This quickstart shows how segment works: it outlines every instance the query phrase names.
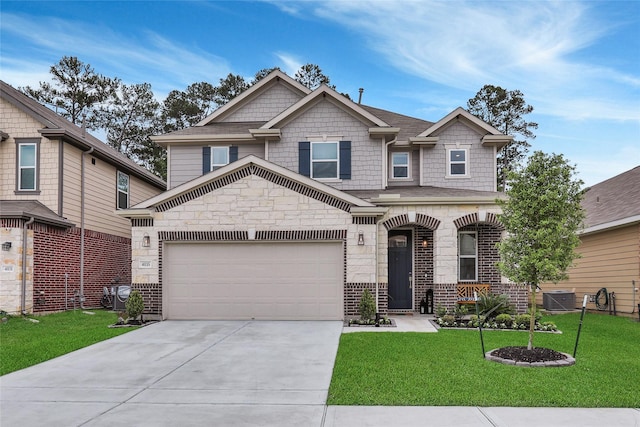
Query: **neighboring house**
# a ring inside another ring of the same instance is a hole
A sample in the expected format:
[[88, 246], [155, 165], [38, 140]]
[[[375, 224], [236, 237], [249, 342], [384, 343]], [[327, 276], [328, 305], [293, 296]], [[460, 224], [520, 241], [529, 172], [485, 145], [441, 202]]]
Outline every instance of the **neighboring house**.
[[[581, 307], [585, 293], [594, 297], [601, 288], [606, 288], [608, 293], [615, 293], [615, 303], [617, 312], [630, 314], [636, 312], [640, 298], [638, 291], [640, 284], [640, 166], [588, 188], [585, 192], [582, 205], [586, 215], [583, 229], [579, 232], [580, 244], [576, 251], [582, 255], [569, 270], [569, 279], [556, 285], [548, 284], [542, 286], [543, 291], [562, 290], [575, 291], [576, 308]], [[592, 300], [586, 307], [597, 308]]]
[[143, 291], [148, 312], [169, 319], [342, 319], [355, 314], [364, 288], [372, 290], [381, 313], [414, 312], [431, 289], [436, 303], [451, 307], [483, 287], [510, 295], [520, 310], [526, 309], [526, 289], [505, 282], [495, 267], [498, 256], [496, 245], [504, 231], [496, 216], [500, 211], [494, 200], [503, 194], [496, 192], [496, 153], [512, 139], [460, 108], [434, 123], [355, 103], [324, 85], [312, 91], [277, 70], [193, 127], [151, 138], [168, 150], [168, 191], [118, 213], [132, 220], [133, 286]]
[[9, 313], [49, 312], [77, 306], [98, 307], [105, 287], [115, 283], [129, 284], [131, 279], [131, 227], [129, 221], [115, 214], [116, 209], [126, 209], [167, 189], [164, 181], [139, 166], [112, 148], [5, 83], [0, 81], [0, 244], [0, 309]]

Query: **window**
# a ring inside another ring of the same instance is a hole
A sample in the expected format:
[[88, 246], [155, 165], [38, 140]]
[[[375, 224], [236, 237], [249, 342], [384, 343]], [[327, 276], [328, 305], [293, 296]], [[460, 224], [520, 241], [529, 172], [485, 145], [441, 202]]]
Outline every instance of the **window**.
[[218, 169], [228, 164], [229, 164], [229, 147], [211, 147], [211, 166], [210, 170], [213, 171]]
[[389, 237], [388, 242], [388, 247], [393, 248], [403, 248], [407, 247], [408, 241], [408, 237], [405, 235], [397, 235]]
[[17, 191], [37, 191], [38, 187], [38, 175], [37, 171], [38, 159], [38, 142], [17, 142]]
[[202, 149], [202, 173], [205, 174], [220, 168], [238, 160], [238, 146], [218, 146], [214, 147], [208, 146], [204, 146]]
[[392, 153], [392, 178], [396, 179], [409, 178], [409, 153]]
[[449, 165], [448, 170], [448, 176], [467, 176], [468, 172], [467, 163], [468, 154], [467, 156], [467, 149], [448, 149], [448, 161]]
[[458, 275], [459, 281], [477, 281], [477, 233], [473, 231], [471, 232], [460, 232], [458, 236], [458, 257], [459, 271]]
[[129, 175], [119, 171], [117, 173], [117, 209], [127, 209], [129, 206], [129, 195], [130, 191], [129, 180]]
[[338, 142], [311, 142], [311, 177], [317, 179], [338, 179]]

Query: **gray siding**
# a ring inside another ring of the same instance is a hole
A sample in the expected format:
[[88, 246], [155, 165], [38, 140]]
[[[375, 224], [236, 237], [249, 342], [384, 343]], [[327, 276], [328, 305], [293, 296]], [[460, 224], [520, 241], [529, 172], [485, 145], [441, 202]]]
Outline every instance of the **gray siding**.
[[262, 143], [256, 144], [238, 144], [238, 160], [249, 155], [253, 155], [260, 158], [265, 158], [265, 149]]
[[170, 157], [168, 174], [169, 178], [169, 188], [175, 187], [200, 176], [202, 173], [202, 146], [186, 146], [170, 145]]
[[[439, 134], [439, 142], [434, 148], [425, 148], [423, 154], [424, 158], [423, 162], [424, 168], [423, 174], [424, 178], [424, 185], [430, 186], [488, 191], [495, 191], [494, 147], [484, 147], [481, 143], [481, 135], [472, 129], [460, 123], [454, 123]], [[468, 178], [448, 178], [446, 174], [448, 165], [445, 145], [458, 143], [465, 145], [470, 145], [468, 162], [469, 172]]]
[[368, 133], [368, 126], [329, 101], [322, 100], [282, 127], [282, 141], [269, 143], [269, 161], [299, 173], [298, 164], [298, 142], [307, 141], [309, 137], [325, 135], [332, 136], [339, 136], [341, 140], [347, 140], [352, 142], [351, 160], [352, 172], [352, 179], [339, 182], [325, 182], [329, 185], [341, 190], [370, 189], [380, 189], [382, 185], [381, 140], [371, 140]]
[[[169, 172], [170, 180], [169, 184], [171, 189], [175, 187], [202, 175], [202, 149], [203, 145], [191, 146], [181, 146], [171, 145], [171, 151], [170, 168]], [[251, 155], [263, 158], [265, 152], [263, 143], [255, 144], [238, 144], [238, 159]], [[221, 146], [228, 146], [231, 144], [217, 144]], [[215, 144], [205, 144], [209, 146]]]
[[228, 116], [224, 118], [223, 122], [263, 121], [269, 121], [283, 111], [301, 99], [301, 96], [291, 91], [288, 87], [281, 83], [277, 83], [267, 88], [264, 92], [254, 99], [248, 104], [243, 106]]

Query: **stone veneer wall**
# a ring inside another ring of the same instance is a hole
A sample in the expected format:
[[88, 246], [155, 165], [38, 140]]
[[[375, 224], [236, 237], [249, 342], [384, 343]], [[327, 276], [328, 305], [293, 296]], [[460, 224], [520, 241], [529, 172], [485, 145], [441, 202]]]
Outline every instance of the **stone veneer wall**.
[[33, 232], [30, 225], [27, 234], [27, 244], [25, 249], [23, 246], [23, 226], [25, 221], [21, 219], [2, 219], [0, 222], [0, 243], [9, 242], [12, 246], [7, 250], [0, 251], [0, 309], [10, 314], [19, 314], [23, 308], [21, 299], [22, 293], [22, 277], [23, 279], [22, 258], [23, 253], [26, 249], [27, 259], [27, 266], [25, 282], [26, 286], [26, 294], [25, 309], [28, 313], [32, 312], [33, 298]]

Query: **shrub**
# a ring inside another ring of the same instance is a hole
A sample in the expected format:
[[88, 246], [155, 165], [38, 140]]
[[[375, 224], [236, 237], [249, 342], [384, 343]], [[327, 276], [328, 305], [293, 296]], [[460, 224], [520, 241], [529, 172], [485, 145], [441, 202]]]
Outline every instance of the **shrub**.
[[376, 310], [375, 301], [369, 289], [365, 289], [362, 295], [359, 305], [359, 313], [362, 320], [370, 320], [374, 318]]
[[457, 303], [454, 309], [453, 314], [456, 319], [456, 320], [460, 320], [463, 317], [468, 313], [468, 309], [466, 305], [458, 304]]
[[478, 298], [478, 305], [481, 313], [489, 313], [488, 318], [493, 318], [503, 313], [510, 314], [514, 314], [515, 310], [513, 306], [509, 301], [508, 295], [504, 294], [492, 294], [489, 292], [481, 292]]
[[435, 311], [436, 317], [441, 318], [446, 315], [448, 311], [446, 307], [445, 308], [442, 304], [438, 304], [435, 309]]
[[530, 314], [519, 314], [521, 315], [517, 315], [513, 321], [513, 326], [521, 329], [528, 328], [529, 328], [531, 318]]
[[456, 325], [455, 317], [452, 315], [445, 315], [441, 318], [442, 320], [441, 325], [446, 326], [453, 326], [455, 323]]
[[504, 324], [506, 328], [510, 328], [511, 327], [513, 323], [513, 319], [511, 315], [507, 313], [502, 313], [498, 315], [495, 318], [496, 323], [500, 324]]
[[131, 319], [135, 320], [141, 315], [144, 310], [144, 304], [143, 299], [141, 293], [137, 290], [133, 290], [130, 294], [125, 304], [125, 308], [127, 316]]

